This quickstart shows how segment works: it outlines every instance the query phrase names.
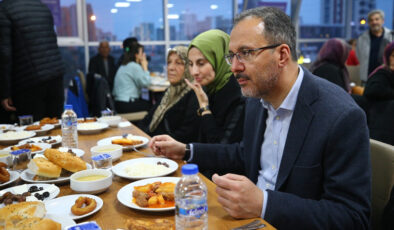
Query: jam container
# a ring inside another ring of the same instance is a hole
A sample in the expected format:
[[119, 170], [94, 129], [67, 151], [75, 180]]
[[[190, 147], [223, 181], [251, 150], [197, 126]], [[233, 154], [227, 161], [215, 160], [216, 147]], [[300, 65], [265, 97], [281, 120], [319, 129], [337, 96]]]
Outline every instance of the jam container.
[[66, 230], [102, 230], [98, 224], [94, 221], [89, 221], [91, 222], [86, 222], [70, 226], [67, 227]]
[[112, 156], [109, 154], [105, 153], [103, 154], [97, 155], [92, 157], [93, 167], [99, 169], [111, 169], [112, 167]]
[[22, 149], [18, 150], [10, 152], [10, 153], [12, 157], [12, 169], [15, 170], [23, 170], [27, 168], [27, 164], [28, 164], [31, 158], [30, 153], [31, 155], [31, 151], [27, 149]]

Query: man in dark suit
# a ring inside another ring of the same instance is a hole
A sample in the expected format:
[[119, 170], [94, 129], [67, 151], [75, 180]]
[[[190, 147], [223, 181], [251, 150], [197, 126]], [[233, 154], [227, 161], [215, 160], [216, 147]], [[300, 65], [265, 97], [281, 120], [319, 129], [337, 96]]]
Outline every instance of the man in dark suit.
[[110, 54], [110, 47], [108, 42], [106, 41], [102, 41], [99, 43], [99, 47], [98, 49], [99, 53], [95, 56], [90, 59], [89, 64], [89, 74], [99, 74], [104, 77], [107, 81], [110, 87], [111, 93], [113, 88], [114, 78], [117, 70], [114, 59]]
[[246, 176], [231, 174], [220, 176], [216, 174], [211, 178], [217, 186], [218, 201], [229, 214], [236, 218], [262, 217], [278, 229], [369, 229], [371, 177], [369, 151], [369, 139], [365, 115], [345, 91], [333, 84], [318, 78], [298, 65], [295, 50], [295, 31], [288, 16], [280, 10], [273, 8], [256, 8], [244, 12], [236, 18], [230, 38], [229, 53], [226, 57], [241, 87], [242, 93], [249, 98], [246, 105], [243, 142], [229, 145], [195, 143], [186, 145], [166, 136], [158, 136], [153, 138], [149, 145], [156, 154], [175, 159], [183, 159], [197, 164], [204, 169], [232, 170], [237, 169], [244, 170]]

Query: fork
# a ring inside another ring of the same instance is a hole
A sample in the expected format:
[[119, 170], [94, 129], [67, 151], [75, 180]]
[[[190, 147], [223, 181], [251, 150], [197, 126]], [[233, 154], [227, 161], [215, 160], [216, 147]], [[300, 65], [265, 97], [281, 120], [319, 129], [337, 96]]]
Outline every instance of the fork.
[[157, 157], [157, 156], [153, 154], [149, 154], [138, 150], [137, 149], [135, 146], [131, 146], [133, 150], [134, 151], [142, 154], [147, 157]]
[[255, 220], [247, 224], [231, 229], [232, 230], [253, 230], [263, 228], [265, 227], [265, 225], [263, 222], [262, 224], [260, 220]]

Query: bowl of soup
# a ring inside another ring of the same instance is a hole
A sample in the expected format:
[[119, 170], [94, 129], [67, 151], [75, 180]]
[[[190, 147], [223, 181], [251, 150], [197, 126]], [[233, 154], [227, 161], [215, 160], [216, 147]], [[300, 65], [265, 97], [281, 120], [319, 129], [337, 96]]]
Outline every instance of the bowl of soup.
[[79, 193], [96, 194], [103, 192], [109, 188], [112, 183], [112, 172], [108, 170], [104, 169], [89, 169], [77, 172], [71, 175], [70, 180], [70, 186], [72, 190]]
[[90, 149], [92, 157], [93, 156], [100, 155], [106, 153], [111, 155], [112, 159], [112, 161], [114, 161], [119, 160], [123, 153], [123, 147], [120, 145], [114, 144], [110, 144], [108, 145], [103, 145], [95, 146]]
[[97, 120], [99, 120], [99, 122], [107, 123], [109, 126], [114, 127], [118, 127], [118, 125], [122, 120], [123, 119], [119, 116], [103, 116], [105, 117], [101, 117]]

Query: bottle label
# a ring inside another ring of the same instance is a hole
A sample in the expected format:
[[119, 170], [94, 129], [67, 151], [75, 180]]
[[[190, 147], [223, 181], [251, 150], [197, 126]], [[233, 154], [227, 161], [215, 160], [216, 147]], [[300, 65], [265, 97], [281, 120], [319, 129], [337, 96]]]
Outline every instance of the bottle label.
[[197, 218], [199, 218], [208, 211], [208, 207], [205, 205], [206, 206], [202, 206], [189, 209], [185, 209], [179, 208], [179, 214], [185, 216], [193, 216]]

